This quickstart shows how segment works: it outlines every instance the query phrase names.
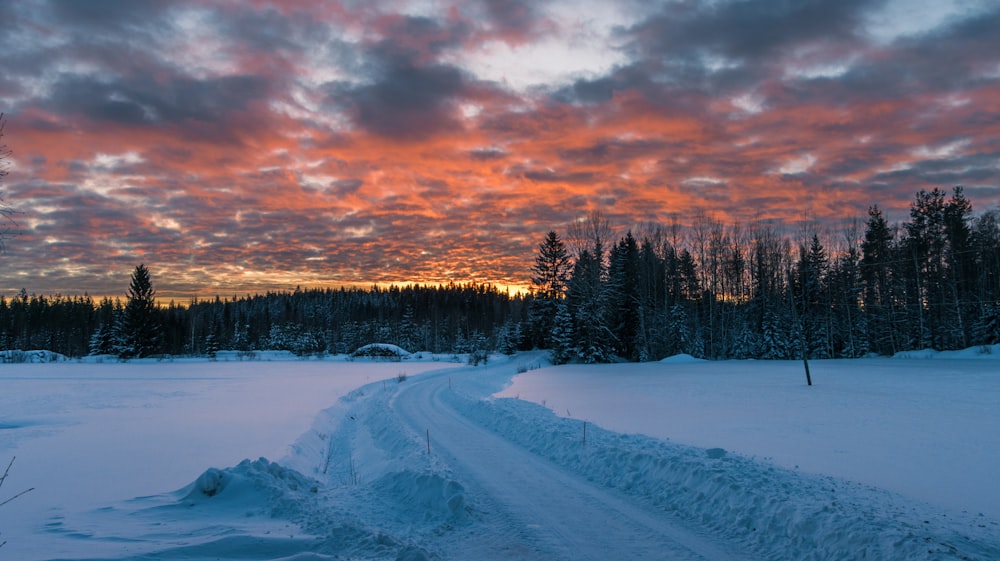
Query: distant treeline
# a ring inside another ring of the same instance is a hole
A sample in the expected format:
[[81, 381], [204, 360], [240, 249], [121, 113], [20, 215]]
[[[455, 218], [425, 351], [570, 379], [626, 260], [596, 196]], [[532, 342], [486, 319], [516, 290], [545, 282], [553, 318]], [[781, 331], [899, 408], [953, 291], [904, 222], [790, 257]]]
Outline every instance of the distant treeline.
[[105, 354], [129, 356], [173, 355], [212, 355], [219, 350], [288, 350], [302, 356], [352, 352], [361, 346], [374, 342], [395, 344], [407, 350], [444, 353], [503, 348], [520, 338], [518, 331], [526, 317], [530, 296], [510, 295], [491, 286], [469, 284], [433, 286], [410, 285], [386, 288], [307, 290], [222, 299], [193, 301], [184, 306], [174, 304], [151, 311], [158, 326], [156, 340], [138, 351], [123, 325], [129, 300], [105, 298], [96, 303], [91, 297], [54, 297], [30, 296], [25, 292], [8, 301], [0, 297], [0, 349], [46, 349], [70, 356]]
[[806, 230], [797, 237], [784, 236], [771, 224], [729, 225], [701, 216], [685, 227], [645, 225], [618, 237], [598, 212], [570, 226], [564, 237], [551, 231], [540, 244], [531, 269], [533, 290], [530, 294], [509, 294], [488, 285], [402, 286], [389, 288], [309, 290], [194, 302], [159, 309], [148, 305], [153, 293], [146, 268], [137, 266], [127, 300], [32, 296], [25, 291], [10, 300], [0, 297], [0, 349], [46, 349], [67, 355], [114, 354], [125, 358], [160, 354], [213, 356], [217, 350], [288, 350], [300, 355], [348, 353], [368, 343], [391, 343], [412, 351], [458, 353], [548, 348], [556, 362], [647, 361], [682, 353], [710, 359], [747, 358], [776, 359], [854, 357], [925, 348], [944, 350], [1000, 343], [1000, 211], [994, 209], [975, 216], [961, 186], [949, 194], [939, 189], [918, 192], [906, 223], [890, 225], [874, 205], [865, 220], [837, 235], [836, 250], [828, 249], [830, 235]]

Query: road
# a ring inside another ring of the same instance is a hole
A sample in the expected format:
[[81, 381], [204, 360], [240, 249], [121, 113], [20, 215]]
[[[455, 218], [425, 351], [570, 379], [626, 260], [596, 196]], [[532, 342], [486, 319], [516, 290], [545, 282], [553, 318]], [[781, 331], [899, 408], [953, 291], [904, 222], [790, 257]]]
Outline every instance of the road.
[[431, 453], [448, 465], [454, 478], [465, 487], [467, 502], [486, 523], [474, 525], [462, 539], [462, 552], [454, 552], [462, 559], [587, 560], [627, 559], [631, 560], [736, 561], [743, 558], [725, 546], [686, 528], [664, 512], [651, 509], [567, 471], [488, 430], [464, 416], [443, 399], [444, 393], [452, 391], [448, 379], [440, 377], [416, 377], [400, 390], [391, 406], [404, 422], [418, 434], [430, 434]]

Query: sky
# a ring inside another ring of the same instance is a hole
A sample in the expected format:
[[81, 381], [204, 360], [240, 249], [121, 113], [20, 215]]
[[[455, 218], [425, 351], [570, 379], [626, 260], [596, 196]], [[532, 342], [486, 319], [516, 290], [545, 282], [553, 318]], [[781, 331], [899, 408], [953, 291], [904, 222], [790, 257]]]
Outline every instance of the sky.
[[564, 232], [570, 223], [598, 210], [621, 232], [639, 223], [683, 223], [699, 213], [729, 224], [765, 220], [788, 226], [807, 220], [836, 228], [878, 204], [891, 220], [904, 220], [916, 191], [963, 185], [976, 211], [1000, 205], [1000, 2], [978, 0], [626, 0], [617, 2], [546, 0], [273, 2], [88, 0], [51, 2], [0, 0], [0, 110], [7, 115], [3, 141], [12, 152], [0, 196], [14, 210], [21, 235], [8, 241], [0, 260], [0, 293], [121, 295], [136, 264], [147, 264], [160, 297], [225, 296], [274, 290], [397, 283], [487, 282], [516, 288], [527, 285], [536, 248], [549, 230]]

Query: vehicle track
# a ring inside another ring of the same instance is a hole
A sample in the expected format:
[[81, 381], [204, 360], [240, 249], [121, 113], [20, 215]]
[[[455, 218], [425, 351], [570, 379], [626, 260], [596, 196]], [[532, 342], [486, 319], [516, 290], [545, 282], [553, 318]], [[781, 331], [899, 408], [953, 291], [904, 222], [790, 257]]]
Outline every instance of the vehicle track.
[[454, 552], [456, 558], [603, 560], [611, 559], [736, 561], [743, 558], [726, 547], [688, 529], [664, 512], [651, 510], [562, 468], [466, 418], [443, 398], [444, 392], [453, 391], [448, 380], [434, 376], [414, 379], [399, 391], [391, 405], [406, 425], [422, 436], [429, 433], [431, 453], [451, 469], [453, 478], [465, 487], [467, 504], [483, 522], [461, 531], [461, 551]]

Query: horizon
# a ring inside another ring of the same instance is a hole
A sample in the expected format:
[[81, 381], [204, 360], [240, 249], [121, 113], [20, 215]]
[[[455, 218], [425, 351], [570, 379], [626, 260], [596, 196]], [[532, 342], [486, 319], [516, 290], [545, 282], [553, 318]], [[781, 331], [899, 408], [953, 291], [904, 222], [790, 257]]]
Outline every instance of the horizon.
[[319, 288], [480, 283], [524, 291], [538, 244], [551, 229], [565, 237], [567, 225], [599, 210], [619, 233], [645, 223], [688, 225], [700, 212], [728, 225], [762, 219], [789, 231], [805, 224], [836, 232], [877, 204], [893, 224], [906, 219], [915, 192], [963, 185], [976, 213], [1000, 207], [1000, 122], [999, 5], [971, 0], [819, 0], [808, 3], [701, 2], [453, 1], [383, 3], [256, 3], [24, 2], [3, 5], [10, 31], [0, 38], [7, 60], [0, 87], [10, 174], [0, 183], [0, 199], [17, 211], [20, 233], [0, 256], [0, 294], [124, 295], [133, 266], [146, 263], [160, 298], [182, 301]]
[[[262, 291], [235, 293], [225, 295], [221, 293], [162, 294], [157, 287], [156, 272], [150, 269], [150, 275], [157, 307], [161, 309], [171, 307], [186, 308], [195, 303], [210, 302], [218, 299], [224, 302], [266, 296], [270, 293], [277, 294], [293, 294], [299, 292], [317, 291], [321, 292], [346, 290], [352, 291], [390, 290], [395, 288], [404, 289], [415, 287], [428, 289], [447, 288], [449, 283], [394, 282], [351, 285], [319, 285], [307, 287], [299, 286], [288, 288], [278, 288]], [[40, 293], [23, 288], [12, 294], [0, 293], [0, 298], [9, 302], [15, 298], [20, 298], [22, 289], [28, 297], [60, 298], [90, 298], [96, 306], [106, 298], [112, 301], [120, 300], [123, 305], [128, 299], [129, 278], [126, 277], [123, 290], [119, 293], [97, 295], [84, 292], [71, 294], [57, 293]], [[530, 286], [506, 286], [489, 283], [468, 283], [454, 282], [455, 286], [473, 285], [493, 288], [499, 293], [517, 297], [528, 296], [532, 290]]]

